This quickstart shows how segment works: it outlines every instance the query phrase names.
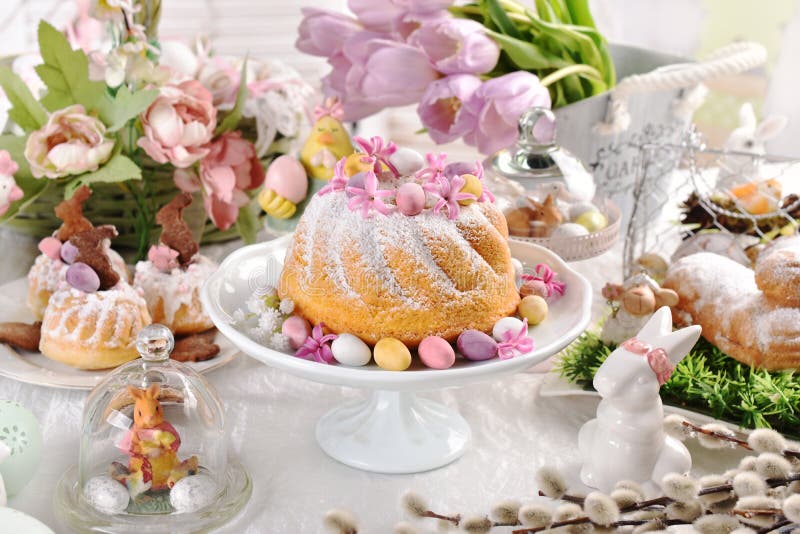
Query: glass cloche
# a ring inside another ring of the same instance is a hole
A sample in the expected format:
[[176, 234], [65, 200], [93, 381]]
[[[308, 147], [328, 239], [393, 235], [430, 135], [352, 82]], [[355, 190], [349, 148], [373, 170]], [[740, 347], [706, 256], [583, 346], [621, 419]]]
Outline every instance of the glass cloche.
[[189, 367], [169, 358], [174, 344], [172, 333], [164, 325], [151, 325], [142, 330], [137, 339], [137, 349], [141, 357], [112, 371], [88, 396], [83, 414], [79, 464], [67, 471], [60, 482], [56, 495], [56, 508], [62, 519], [78, 531], [103, 532], [171, 533], [204, 531], [228, 522], [244, 505], [251, 495], [251, 481], [241, 465], [228, 454], [223, 408], [216, 392], [206, 379]]

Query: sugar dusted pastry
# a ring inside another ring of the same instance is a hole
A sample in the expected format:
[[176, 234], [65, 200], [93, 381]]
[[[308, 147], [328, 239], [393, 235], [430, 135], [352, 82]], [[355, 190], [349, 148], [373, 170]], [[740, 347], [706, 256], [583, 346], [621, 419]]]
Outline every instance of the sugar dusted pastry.
[[199, 294], [200, 289], [206, 280], [217, 268], [216, 263], [198, 253], [198, 245], [193, 239], [190, 230], [181, 217], [182, 210], [191, 204], [192, 198], [189, 193], [181, 193], [161, 209], [156, 216], [156, 221], [163, 229], [159, 244], [151, 248], [148, 254], [148, 260], [139, 262], [135, 268], [134, 286], [142, 291], [149, 310], [154, 322], [164, 324], [176, 334], [189, 334], [202, 332], [213, 327], [213, 323], [203, 310]]

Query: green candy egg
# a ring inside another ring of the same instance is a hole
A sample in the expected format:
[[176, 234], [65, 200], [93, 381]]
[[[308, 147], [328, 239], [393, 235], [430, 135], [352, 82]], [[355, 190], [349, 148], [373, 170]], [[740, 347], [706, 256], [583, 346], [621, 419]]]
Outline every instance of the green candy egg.
[[0, 400], [0, 442], [10, 449], [10, 455], [0, 462], [0, 470], [8, 496], [13, 496], [22, 490], [32, 477], [41, 459], [42, 445], [42, 437], [40, 427], [33, 413], [16, 402], [7, 400]]

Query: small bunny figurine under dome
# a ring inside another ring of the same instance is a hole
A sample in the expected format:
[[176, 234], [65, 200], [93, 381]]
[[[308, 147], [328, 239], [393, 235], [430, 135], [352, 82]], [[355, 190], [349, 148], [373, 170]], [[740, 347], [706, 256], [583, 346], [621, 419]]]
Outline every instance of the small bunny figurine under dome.
[[643, 484], [652, 492], [666, 473], [687, 473], [691, 466], [691, 457], [683, 443], [665, 434], [663, 427], [663, 408], [658, 389], [670, 378], [675, 367], [692, 348], [700, 336], [701, 328], [695, 325], [673, 332], [670, 308], [665, 306], [657, 310], [636, 336], [622, 343], [606, 360], [597, 371], [593, 384], [602, 398], [597, 410], [597, 417], [584, 425], [579, 432], [579, 447], [583, 462], [580, 479], [586, 485], [608, 493], [619, 480], [632, 480]]

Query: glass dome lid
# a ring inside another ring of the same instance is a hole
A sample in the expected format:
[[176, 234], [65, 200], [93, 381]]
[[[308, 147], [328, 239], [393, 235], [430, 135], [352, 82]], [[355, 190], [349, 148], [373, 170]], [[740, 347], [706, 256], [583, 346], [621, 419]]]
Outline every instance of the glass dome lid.
[[222, 404], [216, 392], [206, 379], [189, 367], [169, 358], [174, 345], [172, 333], [164, 325], [151, 325], [142, 330], [137, 339], [137, 349], [141, 357], [112, 371], [89, 395], [84, 408], [78, 465], [68, 470], [60, 481], [56, 496], [56, 507], [59, 514], [70, 526], [80, 531], [103, 532], [170, 532], [195, 532], [224, 524], [238, 512], [249, 499], [251, 488], [249, 477], [238, 462], [228, 455]]

